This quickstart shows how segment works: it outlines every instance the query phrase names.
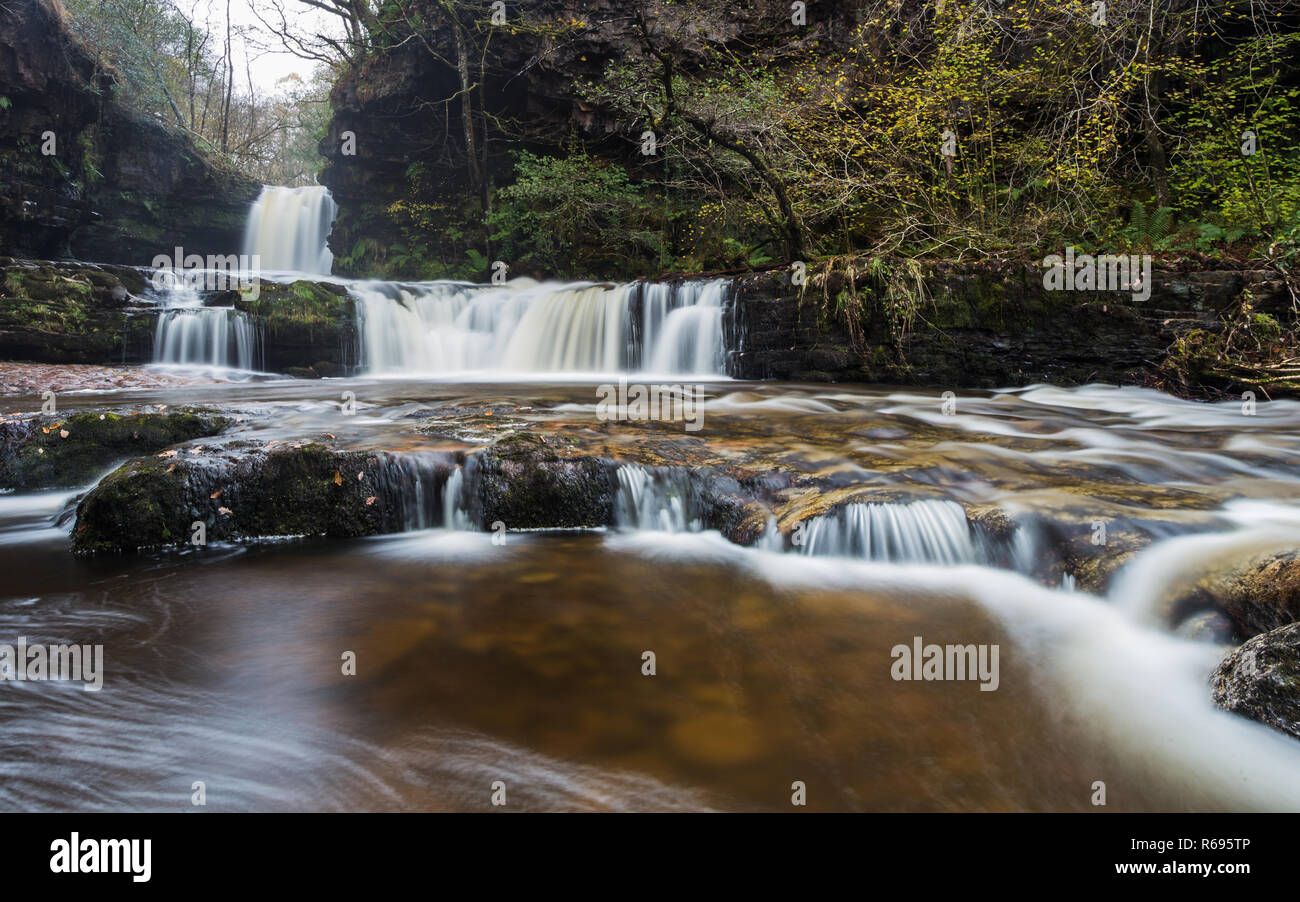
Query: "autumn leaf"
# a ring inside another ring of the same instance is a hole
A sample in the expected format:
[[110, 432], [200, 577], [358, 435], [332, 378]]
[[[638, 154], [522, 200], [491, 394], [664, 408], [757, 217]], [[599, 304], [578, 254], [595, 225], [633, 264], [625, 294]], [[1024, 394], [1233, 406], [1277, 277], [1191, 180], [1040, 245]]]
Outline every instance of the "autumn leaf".
[[217, 499], [223, 494], [224, 490], [218, 490], [210, 495], [210, 499]]
[[376, 500], [377, 496], [370, 496], [366, 498], [365, 503], [368, 507], [369, 506], [373, 505]]
[[335, 485], [342, 486], [342, 480], [341, 473], [336, 470], [333, 479]]
[[174, 449], [170, 449], [164, 451], [157, 454], [157, 456], [165, 458], [170, 458], [176, 456], [178, 452]]
[[62, 429], [59, 433], [60, 437], [64, 439], [68, 438], [70, 434], [68, 430]]
[[218, 508], [218, 513], [222, 515], [230, 515], [234, 512], [226, 507], [222, 506]]

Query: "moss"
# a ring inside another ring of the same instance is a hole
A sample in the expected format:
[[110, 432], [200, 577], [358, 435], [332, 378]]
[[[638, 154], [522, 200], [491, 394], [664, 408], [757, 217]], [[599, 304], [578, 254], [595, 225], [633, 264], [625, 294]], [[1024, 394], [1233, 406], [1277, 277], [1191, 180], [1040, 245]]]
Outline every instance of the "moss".
[[483, 523], [503, 522], [510, 528], [570, 528], [607, 526], [613, 522], [615, 490], [614, 467], [611, 462], [590, 456], [570, 457], [561, 454], [553, 441], [528, 433], [516, 433], [496, 442], [482, 457], [480, 491]]
[[150, 457], [130, 461], [104, 479], [79, 505], [72, 547], [77, 554], [118, 553], [189, 543], [194, 522], [204, 523], [208, 541], [274, 536], [321, 535], [333, 537], [357, 537], [385, 532], [383, 482], [376, 457], [362, 452], [338, 452], [317, 443], [269, 451], [235, 444], [202, 456]]
[[124, 414], [83, 412], [66, 417], [43, 417], [11, 425], [8, 431], [0, 434], [0, 488], [26, 489], [75, 487], [85, 485], [115, 461], [135, 455], [151, 453], [176, 444], [218, 434], [230, 425], [229, 419], [196, 409], [184, 409], [172, 412]]
[[150, 457], [131, 460], [110, 474], [79, 504], [72, 539], [74, 553], [85, 554], [162, 546], [173, 542], [173, 530], [189, 522], [185, 491], [186, 481], [165, 458]]
[[268, 332], [273, 335], [283, 332], [305, 332], [312, 334], [334, 330], [351, 324], [353, 316], [353, 302], [342, 287], [332, 283], [322, 283], [301, 280], [288, 284], [259, 282], [257, 299], [242, 296], [235, 301], [236, 309], [261, 317]]

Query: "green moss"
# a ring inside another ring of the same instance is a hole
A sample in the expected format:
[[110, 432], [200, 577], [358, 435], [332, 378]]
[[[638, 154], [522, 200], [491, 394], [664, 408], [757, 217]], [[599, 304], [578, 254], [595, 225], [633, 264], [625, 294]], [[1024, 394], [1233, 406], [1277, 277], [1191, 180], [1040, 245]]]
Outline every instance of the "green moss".
[[218, 434], [230, 425], [229, 419], [198, 410], [183, 409], [175, 412], [126, 414], [84, 412], [64, 418], [46, 417], [27, 422], [21, 430], [15, 430], [0, 440], [0, 487], [17, 489], [68, 488], [85, 485], [115, 461], [131, 456], [151, 453], [176, 444]]

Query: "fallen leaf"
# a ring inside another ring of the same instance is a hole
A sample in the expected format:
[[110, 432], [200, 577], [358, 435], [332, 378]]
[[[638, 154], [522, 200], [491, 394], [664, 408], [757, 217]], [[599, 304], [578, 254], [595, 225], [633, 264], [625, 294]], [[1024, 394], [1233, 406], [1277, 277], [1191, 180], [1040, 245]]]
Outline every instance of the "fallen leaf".
[[176, 456], [178, 452], [174, 449], [170, 449], [164, 451], [157, 454], [157, 456], [166, 458], [170, 458]]
[[42, 429], [43, 433], [47, 434], [51, 431], [49, 427], [42, 427]]
[[359, 481], [363, 480], [364, 476], [364, 471], [360, 472], [358, 472], [357, 477], [358, 481]]
[[223, 494], [224, 490], [218, 490], [210, 495], [210, 499], [217, 499]]
[[368, 506], [372, 505], [376, 500], [376, 496], [370, 496], [366, 498], [365, 503]]
[[226, 507], [222, 506], [218, 508], [218, 513], [224, 515], [230, 515], [234, 512]]
[[341, 486], [342, 484], [342, 480], [341, 473], [337, 469], [334, 475], [333, 480], [335, 484]]
[[69, 431], [65, 429], [62, 429], [59, 434], [61, 438], [65, 439], [69, 437]]
[[39, 455], [43, 455], [45, 453], [43, 448], [38, 448], [38, 453]]
[[329, 439], [334, 439], [337, 437], [332, 433], [327, 432], [323, 434], [326, 435]]
[[170, 473], [174, 471], [175, 470], [177, 465], [176, 463], [172, 463], [168, 468], [166, 472]]

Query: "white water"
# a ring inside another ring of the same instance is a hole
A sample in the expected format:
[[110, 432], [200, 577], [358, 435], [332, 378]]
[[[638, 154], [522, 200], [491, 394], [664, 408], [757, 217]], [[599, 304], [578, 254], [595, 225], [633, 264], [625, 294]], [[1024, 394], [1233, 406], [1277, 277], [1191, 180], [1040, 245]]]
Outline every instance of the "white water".
[[292, 188], [265, 185], [251, 209], [245, 231], [243, 253], [251, 258], [255, 255], [259, 258], [260, 268], [267, 271], [290, 271], [328, 276], [334, 258], [326, 243], [338, 208], [327, 188], [316, 186]]
[[227, 307], [204, 307], [196, 289], [185, 280], [177, 278], [164, 294], [155, 332], [153, 362], [159, 364], [201, 366], [249, 371], [259, 364], [259, 337], [253, 321], [242, 312]]
[[641, 373], [724, 376], [722, 314], [726, 280], [647, 285], [638, 317], [635, 303], [640, 286], [540, 283], [521, 278], [498, 286], [443, 282], [409, 284], [360, 281], [349, 286], [357, 305], [363, 369], [374, 374], [550, 373]]
[[857, 503], [845, 505], [831, 514], [810, 518], [803, 529], [801, 550], [805, 555], [851, 557], [867, 560], [904, 563], [921, 562], [949, 565], [977, 562], [981, 557], [977, 552], [964, 509], [959, 503], [947, 500], [922, 500], [909, 503]]

